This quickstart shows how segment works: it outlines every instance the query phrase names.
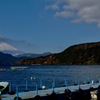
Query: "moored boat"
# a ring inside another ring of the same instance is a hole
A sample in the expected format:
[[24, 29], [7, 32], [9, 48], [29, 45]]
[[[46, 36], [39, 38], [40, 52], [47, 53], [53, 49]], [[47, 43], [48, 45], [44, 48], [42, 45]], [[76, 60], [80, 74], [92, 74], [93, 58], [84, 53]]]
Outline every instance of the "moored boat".
[[1, 94], [5, 94], [6, 93], [9, 91], [9, 82], [0, 82], [0, 90]]
[[11, 68], [11, 70], [23, 70], [29, 67], [25, 66], [13, 66], [9, 68]]

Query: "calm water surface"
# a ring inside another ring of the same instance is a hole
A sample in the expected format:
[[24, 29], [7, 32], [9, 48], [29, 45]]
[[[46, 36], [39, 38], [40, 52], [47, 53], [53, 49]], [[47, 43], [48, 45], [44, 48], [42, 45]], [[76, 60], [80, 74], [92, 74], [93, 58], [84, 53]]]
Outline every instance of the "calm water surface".
[[20, 86], [19, 91], [21, 91], [25, 90], [26, 79], [28, 84], [28, 89], [30, 90], [34, 90], [37, 83], [38, 87], [40, 86], [40, 82], [42, 81], [42, 85], [45, 85], [47, 89], [52, 87], [52, 83], [54, 79], [55, 81], [56, 88], [57, 87], [66, 85], [65, 84], [65, 79], [67, 80], [68, 84], [68, 85], [72, 85], [76, 82], [81, 82], [79, 83], [87, 82], [93, 80], [96, 82], [99, 78], [100, 74], [100, 65], [81, 65], [83, 66], [79, 65], [68, 65], [68, 66], [63, 65], [61, 66], [29, 66], [29, 68], [23, 70], [17, 71], [13, 71], [9, 68], [11, 67], [6, 67], [4, 72], [0, 72], [0, 81], [6, 81], [11, 82], [12, 90], [15, 90], [15, 86]]

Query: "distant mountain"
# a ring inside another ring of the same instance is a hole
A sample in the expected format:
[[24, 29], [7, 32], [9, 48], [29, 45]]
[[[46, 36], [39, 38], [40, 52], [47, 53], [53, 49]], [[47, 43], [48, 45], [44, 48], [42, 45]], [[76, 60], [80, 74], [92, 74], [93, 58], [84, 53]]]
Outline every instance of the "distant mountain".
[[5, 53], [1, 52], [0, 53], [0, 65], [16, 65], [16, 63], [17, 61], [26, 59], [33, 58], [37, 57], [44, 56], [51, 54], [52, 53], [47, 52], [49, 53], [37, 54], [35, 54], [29, 53], [17, 56], [14, 56], [10, 54], [6, 53], [6, 50]]
[[10, 65], [14, 62], [18, 61], [18, 59], [17, 58], [12, 56], [13, 55], [7, 54], [3, 54], [5, 53], [0, 52], [0, 65]]
[[28, 57], [16, 57], [10, 54], [6, 53], [0, 52], [0, 66], [3, 65], [16, 65], [16, 62], [20, 60], [28, 59]]
[[31, 53], [27, 53], [18, 55], [15, 56], [18, 57], [24, 57], [31, 58], [35, 58], [43, 56], [46, 56], [51, 54], [53, 53], [47, 52], [40, 54]]
[[10, 50], [2, 50], [1, 52], [13, 55], [14, 56], [24, 53], [24, 52], [17, 50], [18, 51]]
[[92, 43], [85, 43], [71, 46], [63, 51], [63, 52], [57, 54], [53, 54], [43, 57], [44, 56], [36, 58], [35, 58], [24, 60], [19, 61], [16, 63], [21, 64], [26, 64], [24, 65], [31, 64], [50, 64], [48, 65], [55, 64], [100, 64], [100, 42], [94, 42]]

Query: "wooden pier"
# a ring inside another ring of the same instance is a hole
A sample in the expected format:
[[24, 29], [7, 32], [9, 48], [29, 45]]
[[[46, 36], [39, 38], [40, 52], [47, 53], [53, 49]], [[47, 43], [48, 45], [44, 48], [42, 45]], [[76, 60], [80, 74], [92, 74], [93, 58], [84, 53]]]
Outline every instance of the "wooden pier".
[[[38, 95], [41, 96], [41, 97], [50, 95], [53, 91], [57, 94], [62, 94], [66, 91], [64, 90], [67, 89], [71, 90], [71, 92], [79, 91], [78, 90], [80, 87], [82, 90], [86, 90], [91, 88], [91, 87], [96, 89], [96, 87], [97, 89], [99, 85], [100, 87], [100, 83], [99, 82], [97, 83], [91, 84], [93, 83], [87, 84], [77, 85], [73, 86], [69, 86], [56, 88], [52, 87], [54, 88], [41, 90], [36, 89], [36, 91], [32, 91], [20, 92], [17, 91], [17, 93], [13, 95], [7, 94], [1, 95], [1, 100], [14, 100], [14, 99], [16, 96], [22, 98], [22, 100], [27, 100], [33, 98]], [[96, 100], [97, 96], [95, 95], [95, 91], [91, 91], [91, 96], [93, 99], [94, 100], [95, 99]]]

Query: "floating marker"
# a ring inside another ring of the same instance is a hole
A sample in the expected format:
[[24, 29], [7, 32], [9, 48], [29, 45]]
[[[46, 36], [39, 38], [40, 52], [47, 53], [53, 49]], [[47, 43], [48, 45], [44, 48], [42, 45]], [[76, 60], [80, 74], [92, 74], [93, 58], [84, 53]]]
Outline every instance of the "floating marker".
[[34, 79], [36, 79], [35, 76]]
[[53, 84], [55, 88], [55, 79], [53, 79]]
[[90, 77], [88, 77], [88, 83], [90, 83]]
[[78, 80], [78, 84], [80, 88], [80, 80]]
[[9, 92], [11, 92], [11, 82], [9, 82]]
[[40, 78], [40, 88], [42, 88], [42, 80]]
[[92, 85], [94, 84], [94, 80], [91, 81]]
[[45, 89], [47, 87], [43, 86], [42, 85], [42, 89]]
[[38, 87], [36, 83], [36, 95], [38, 95]]
[[100, 78], [98, 78], [98, 82], [100, 83]]
[[54, 92], [54, 82], [52, 82], [52, 88]]
[[34, 77], [31, 77], [31, 81], [33, 78]]
[[65, 84], [66, 86], [66, 81], [67, 81], [65, 77]]
[[18, 90], [18, 86], [16, 86], [16, 94], [17, 98], [16, 99], [18, 100], [19, 95]]
[[52, 86], [53, 91], [54, 91], [55, 83], [55, 79], [53, 79]]
[[84, 76], [84, 85], [86, 82], [86, 78]]
[[75, 77], [74, 82], [74, 84], [77, 85], [77, 79]]
[[68, 82], [65, 78], [65, 83], [67, 90], [68, 88]]

